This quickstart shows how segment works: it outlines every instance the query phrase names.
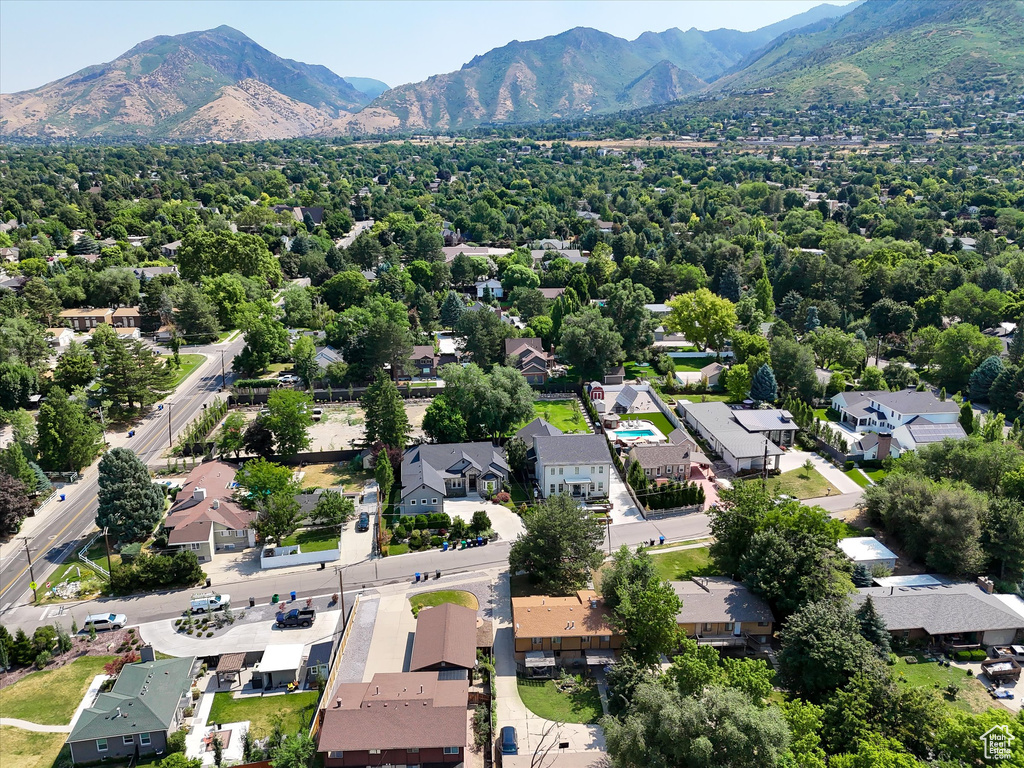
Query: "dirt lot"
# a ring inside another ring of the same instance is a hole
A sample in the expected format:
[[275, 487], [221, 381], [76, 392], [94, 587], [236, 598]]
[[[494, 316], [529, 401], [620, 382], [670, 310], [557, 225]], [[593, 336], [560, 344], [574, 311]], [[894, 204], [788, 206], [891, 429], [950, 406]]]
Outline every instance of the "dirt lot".
[[[359, 404], [322, 404], [324, 413], [320, 421], [313, 424], [309, 431], [311, 441], [309, 450], [314, 451], [348, 449], [363, 441], [364, 410]], [[431, 401], [427, 399], [412, 399], [405, 401], [406, 409], [410, 424], [412, 438], [423, 437], [422, 425], [425, 412]], [[240, 409], [248, 421], [255, 418], [260, 408], [254, 407]]]

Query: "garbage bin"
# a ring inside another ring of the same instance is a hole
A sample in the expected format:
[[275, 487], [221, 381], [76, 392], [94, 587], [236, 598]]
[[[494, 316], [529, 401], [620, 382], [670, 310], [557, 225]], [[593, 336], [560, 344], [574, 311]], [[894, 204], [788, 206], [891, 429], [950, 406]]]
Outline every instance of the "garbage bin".
[[478, 536], [476, 540], [476, 545], [479, 546], [483, 546], [483, 538]]
[[291, 591], [290, 594], [290, 600], [295, 602], [296, 598], [296, 591]]
[[60, 494], [60, 501], [62, 502], [66, 500], [66, 495], [64, 494]]
[[415, 575], [415, 582], [419, 582], [421, 578], [421, 574], [420, 572], [416, 572]]
[[446, 541], [442, 543], [442, 551], [447, 551], [449, 548], [449, 543]]
[[212, 582], [211, 578], [207, 577], [205, 581], [205, 585], [207, 588], [211, 587], [212, 583]]
[[440, 579], [441, 577], [441, 570], [439, 569], [438, 568], [435, 572], [435, 577], [436, 579]]
[[272, 604], [277, 604], [279, 601], [279, 595], [275, 593], [272, 597]]
[[249, 597], [249, 607], [255, 607], [255, 598], [253, 597]]
[[659, 535], [659, 544], [663, 545], [665, 542], [665, 538], [662, 534], [660, 537]]

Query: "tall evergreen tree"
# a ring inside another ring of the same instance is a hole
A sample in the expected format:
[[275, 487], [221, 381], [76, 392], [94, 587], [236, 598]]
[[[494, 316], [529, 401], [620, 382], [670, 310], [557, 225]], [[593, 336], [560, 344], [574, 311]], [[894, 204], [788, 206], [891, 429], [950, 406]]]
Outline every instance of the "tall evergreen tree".
[[756, 372], [751, 382], [750, 389], [750, 394], [753, 399], [759, 402], [774, 402], [777, 397], [777, 385], [775, 377], [771, 367], [767, 364], [763, 364]]
[[1004, 365], [1000, 357], [993, 355], [982, 361], [972, 373], [969, 380], [969, 395], [971, 400], [984, 402], [988, 400], [989, 392], [994, 381], [1004, 369]]
[[80, 400], [72, 400], [60, 386], [53, 386], [39, 409], [37, 447], [40, 454], [40, 463], [44, 468], [57, 471], [66, 470], [78, 471], [91, 462], [97, 453], [101, 432], [99, 425], [92, 420]]
[[151, 533], [161, 518], [164, 508], [164, 495], [160, 487], [153, 483], [146, 467], [134, 452], [126, 448], [117, 447], [110, 450], [99, 462], [99, 486], [96, 522], [99, 529], [108, 528], [110, 533], [119, 542], [124, 543], [143, 540]]
[[887, 659], [890, 652], [890, 635], [884, 620], [876, 610], [870, 595], [857, 610], [855, 616], [860, 626], [860, 634], [873, 645], [877, 652], [882, 658]]
[[440, 321], [443, 326], [449, 328], [453, 328], [457, 324], [465, 309], [465, 306], [458, 293], [453, 290], [449, 290], [440, 308]]
[[394, 382], [382, 371], [378, 371], [375, 380], [367, 389], [362, 400], [365, 411], [365, 441], [368, 446], [378, 442], [403, 450], [409, 437], [409, 422], [403, 401]]

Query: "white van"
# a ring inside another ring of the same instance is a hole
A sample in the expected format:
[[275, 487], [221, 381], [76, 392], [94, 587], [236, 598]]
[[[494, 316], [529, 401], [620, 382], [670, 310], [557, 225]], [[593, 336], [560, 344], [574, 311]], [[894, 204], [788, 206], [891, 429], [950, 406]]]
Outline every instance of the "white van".
[[230, 601], [230, 596], [226, 594], [210, 593], [198, 593], [193, 595], [190, 606], [191, 613], [202, 613], [208, 611], [213, 611], [228, 608]]

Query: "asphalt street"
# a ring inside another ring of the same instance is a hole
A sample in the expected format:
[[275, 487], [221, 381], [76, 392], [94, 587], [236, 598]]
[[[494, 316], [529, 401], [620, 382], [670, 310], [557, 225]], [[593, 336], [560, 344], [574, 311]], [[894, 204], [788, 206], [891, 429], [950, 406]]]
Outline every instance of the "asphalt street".
[[[27, 522], [24, 530], [29, 538], [28, 548], [33, 564], [30, 570], [23, 542], [19, 540], [8, 543], [0, 552], [0, 615], [5, 615], [14, 604], [31, 601], [29, 586], [33, 575], [38, 583], [44, 583], [49, 574], [94, 526], [98, 487], [98, 470], [95, 462], [76, 483], [66, 485], [58, 490], [67, 497], [62, 503], [57, 496], [37, 511], [36, 519]], [[217, 396], [221, 383], [222, 350], [225, 369], [229, 370], [231, 360], [242, 348], [244, 342], [240, 338], [231, 343], [186, 349], [190, 353], [203, 353], [208, 359], [179, 388], [165, 399], [163, 410], [153, 409], [135, 428], [135, 435], [129, 439], [126, 432], [105, 435], [111, 446], [122, 445], [132, 448], [148, 465], [160, 465], [163, 452], [168, 448], [168, 420], [172, 436], [176, 435], [209, 403]]]

